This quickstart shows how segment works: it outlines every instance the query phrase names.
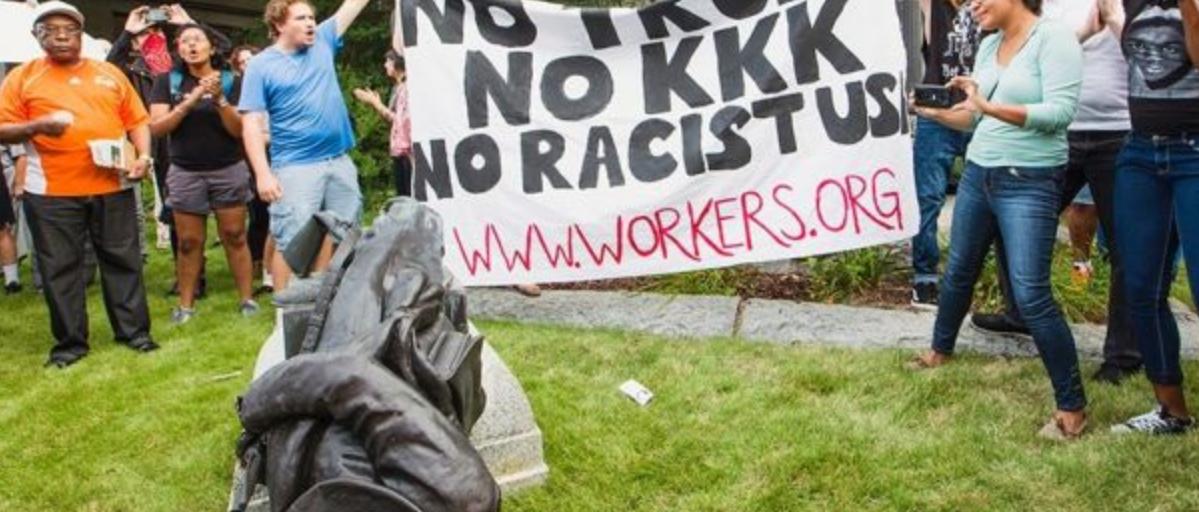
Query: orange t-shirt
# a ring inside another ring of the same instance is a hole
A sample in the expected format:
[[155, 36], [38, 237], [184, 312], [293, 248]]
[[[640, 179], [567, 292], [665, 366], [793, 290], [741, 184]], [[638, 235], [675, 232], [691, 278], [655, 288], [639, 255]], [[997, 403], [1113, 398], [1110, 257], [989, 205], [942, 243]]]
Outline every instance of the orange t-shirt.
[[66, 197], [109, 194], [121, 189], [120, 179], [116, 171], [97, 167], [93, 161], [88, 141], [105, 139], [124, 139], [129, 131], [148, 123], [148, 114], [138, 95], [122, 72], [109, 63], [85, 59], [73, 67], [55, 65], [45, 57], [22, 65], [8, 74], [0, 88], [0, 123], [24, 123], [58, 111], [67, 111], [73, 115], [73, 121], [61, 137], [35, 136], [26, 145], [29, 155], [26, 188], [32, 194]]

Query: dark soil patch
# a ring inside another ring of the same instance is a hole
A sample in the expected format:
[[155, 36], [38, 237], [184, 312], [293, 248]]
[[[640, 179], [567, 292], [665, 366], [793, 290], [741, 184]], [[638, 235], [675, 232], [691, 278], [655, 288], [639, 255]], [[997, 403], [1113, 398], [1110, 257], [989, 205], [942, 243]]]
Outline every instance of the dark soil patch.
[[[810, 275], [806, 272], [768, 273], [752, 267], [740, 267], [720, 271], [728, 274], [731, 291], [721, 295], [733, 295], [747, 299], [765, 299], [895, 308], [909, 305], [911, 292], [909, 277], [905, 275], [890, 277], [878, 286], [860, 290], [845, 297], [825, 297], [813, 292]], [[628, 291], [633, 292], [678, 294], [682, 295], [713, 294], [707, 290], [689, 290], [678, 285], [686, 277], [677, 276], [652, 276], [544, 285], [546, 289], [561, 290]]]

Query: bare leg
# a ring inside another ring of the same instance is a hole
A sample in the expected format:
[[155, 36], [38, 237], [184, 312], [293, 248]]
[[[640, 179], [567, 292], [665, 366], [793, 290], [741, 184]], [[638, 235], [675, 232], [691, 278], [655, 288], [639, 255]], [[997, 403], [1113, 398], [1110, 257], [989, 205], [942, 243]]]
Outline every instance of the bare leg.
[[253, 280], [251, 258], [246, 235], [246, 221], [247, 209], [243, 206], [220, 209], [215, 211], [220, 239], [225, 251], [240, 299], [243, 302], [252, 298], [252, 284]]
[[313, 264], [312, 271], [317, 272], [323, 272], [329, 267], [334, 251], [334, 245], [331, 237], [327, 236], [323, 242], [320, 250]]
[[4, 226], [0, 228], [0, 265], [9, 265], [17, 263], [17, 250], [15, 237], [13, 233], [12, 226]]
[[1091, 257], [1091, 248], [1099, 225], [1098, 210], [1094, 205], [1086, 205], [1074, 204], [1068, 208], [1066, 214], [1067, 226], [1069, 230], [1074, 261], [1089, 261]]
[[3, 283], [6, 293], [16, 292], [20, 290], [19, 281], [16, 270], [18, 261], [16, 239], [11, 225], [0, 227], [0, 265], [3, 269]]
[[1190, 414], [1187, 405], [1184, 392], [1182, 386], [1174, 386], [1158, 385], [1154, 384], [1154, 392], [1157, 399], [1165, 408], [1170, 415], [1177, 418], [1189, 418]]
[[276, 287], [273, 276], [273, 266], [276, 250], [276, 245], [273, 236], [268, 235], [265, 244], [263, 255], [263, 262], [265, 269], [262, 276], [263, 284], [271, 287], [272, 291]]
[[178, 239], [178, 256], [176, 262], [179, 293], [179, 305], [183, 308], [190, 309], [194, 308], [194, 303], [197, 284], [203, 262], [203, 253], [206, 240], [206, 224], [207, 216], [174, 211], [173, 215]]
[[283, 253], [275, 250], [270, 260], [271, 264], [271, 272], [274, 289], [276, 293], [286, 289], [291, 277], [292, 273], [290, 268], [283, 257]]

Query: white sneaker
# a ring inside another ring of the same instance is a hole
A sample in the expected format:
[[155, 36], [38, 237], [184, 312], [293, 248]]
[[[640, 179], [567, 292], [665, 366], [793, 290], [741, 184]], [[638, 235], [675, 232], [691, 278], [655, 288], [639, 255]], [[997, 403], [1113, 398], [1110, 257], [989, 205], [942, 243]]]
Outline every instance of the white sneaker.
[[1195, 427], [1195, 418], [1177, 418], [1169, 415], [1164, 407], [1160, 406], [1153, 411], [1130, 419], [1124, 423], [1110, 427], [1113, 434], [1144, 433], [1152, 435], [1183, 434]]
[[256, 301], [248, 299], [242, 302], [239, 306], [239, 312], [244, 317], [251, 317], [259, 313], [260, 308]]
[[185, 324], [191, 321], [198, 312], [193, 308], [176, 307], [172, 312], [171, 317], [171, 323], [177, 326]]

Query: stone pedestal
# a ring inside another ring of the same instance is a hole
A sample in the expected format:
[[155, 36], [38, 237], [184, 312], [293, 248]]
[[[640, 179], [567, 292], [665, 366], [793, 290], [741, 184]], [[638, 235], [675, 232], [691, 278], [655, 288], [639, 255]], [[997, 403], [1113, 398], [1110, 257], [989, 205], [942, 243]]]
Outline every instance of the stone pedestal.
[[[483, 385], [487, 399], [486, 409], [473, 428], [471, 440], [505, 495], [544, 483], [548, 475], [548, 468], [544, 461], [542, 433], [535, 422], [531, 407], [519, 382], [490, 345], [485, 345], [482, 354], [482, 369]], [[260, 350], [254, 370], [255, 379], [275, 365], [286, 359], [284, 336], [284, 313], [281, 309], [277, 314], [276, 327]], [[270, 511], [268, 501], [261, 487], [247, 511], [260, 512]], [[239, 468], [234, 477], [235, 493], [241, 480]]]

